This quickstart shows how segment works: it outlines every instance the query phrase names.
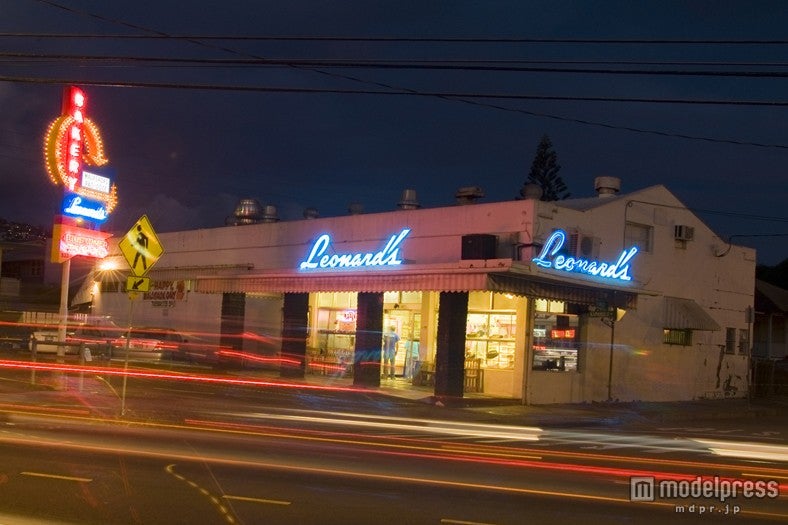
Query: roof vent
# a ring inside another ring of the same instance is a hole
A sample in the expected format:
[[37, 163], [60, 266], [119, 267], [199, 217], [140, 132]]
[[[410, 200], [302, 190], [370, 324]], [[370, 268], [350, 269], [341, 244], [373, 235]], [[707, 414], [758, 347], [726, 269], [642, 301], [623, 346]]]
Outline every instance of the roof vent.
[[416, 190], [412, 189], [405, 189], [402, 193], [400, 202], [397, 203], [398, 207], [405, 210], [416, 209], [421, 207], [417, 199]]
[[307, 207], [303, 212], [303, 217], [306, 219], [315, 219], [319, 217], [319, 214], [317, 208], [311, 207]]
[[232, 216], [226, 217], [225, 224], [230, 225], [245, 225], [258, 223], [261, 219], [261, 204], [255, 199], [247, 198], [243, 198], [238, 203]]
[[621, 178], [606, 176], [595, 177], [595, 188], [600, 198], [612, 197], [619, 193], [621, 186]]
[[476, 186], [470, 186], [468, 187], [463, 187], [459, 188], [455, 194], [455, 196], [457, 203], [462, 205], [474, 203], [477, 200], [485, 196], [483, 191], [480, 187]]
[[362, 203], [354, 202], [349, 205], [348, 209], [348, 213], [351, 215], [356, 215], [363, 214], [364, 210], [363, 204]]
[[260, 221], [265, 223], [278, 222], [279, 220], [276, 206], [271, 205], [266, 205], [263, 210], [262, 216]]
[[540, 200], [544, 192], [541, 186], [535, 183], [530, 183], [525, 184], [520, 190], [520, 199], [527, 199]]

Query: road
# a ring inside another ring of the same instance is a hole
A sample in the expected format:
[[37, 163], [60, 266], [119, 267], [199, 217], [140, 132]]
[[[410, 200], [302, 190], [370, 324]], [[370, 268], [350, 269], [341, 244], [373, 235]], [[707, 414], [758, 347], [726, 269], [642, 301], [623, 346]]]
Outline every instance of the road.
[[[167, 380], [139, 376], [128, 382], [127, 414], [121, 418], [108, 407], [117, 405], [118, 376], [101, 381], [91, 380], [68, 395], [43, 393], [8, 396], [0, 406], [0, 523], [237, 523], [352, 524], [359, 523], [436, 524], [609, 523], [720, 522], [724, 517], [743, 522], [787, 521], [788, 446], [768, 436], [756, 444], [733, 437], [679, 434], [668, 426], [659, 432], [598, 428], [546, 428], [493, 424], [488, 421], [435, 418], [435, 408], [367, 393]], [[701, 475], [703, 480], [778, 481], [783, 495], [777, 498], [691, 498], [630, 502], [630, 477], [682, 480], [687, 487]]]

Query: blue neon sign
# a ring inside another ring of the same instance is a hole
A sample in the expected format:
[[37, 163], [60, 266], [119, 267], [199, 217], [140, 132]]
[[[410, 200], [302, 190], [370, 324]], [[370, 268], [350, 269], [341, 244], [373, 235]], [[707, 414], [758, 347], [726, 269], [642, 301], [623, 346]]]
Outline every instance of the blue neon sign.
[[327, 233], [318, 237], [312, 246], [307, 259], [300, 263], [299, 267], [301, 270], [339, 268], [352, 268], [401, 265], [402, 261], [399, 257], [399, 246], [405, 237], [410, 233], [410, 229], [404, 229], [398, 234], [392, 235], [383, 249], [374, 253], [354, 253], [325, 255], [331, 243], [331, 238]]
[[66, 215], [84, 218], [91, 221], [101, 223], [107, 220], [109, 213], [104, 203], [92, 200], [77, 194], [67, 194], [64, 199], [62, 205], [62, 212]]
[[566, 241], [566, 233], [562, 230], [556, 230], [546, 241], [538, 257], [531, 259], [540, 267], [551, 268], [568, 272], [577, 272], [614, 280], [631, 281], [632, 277], [629, 274], [630, 262], [638, 251], [636, 246], [623, 251], [615, 263], [601, 262], [579, 258], [557, 255]]

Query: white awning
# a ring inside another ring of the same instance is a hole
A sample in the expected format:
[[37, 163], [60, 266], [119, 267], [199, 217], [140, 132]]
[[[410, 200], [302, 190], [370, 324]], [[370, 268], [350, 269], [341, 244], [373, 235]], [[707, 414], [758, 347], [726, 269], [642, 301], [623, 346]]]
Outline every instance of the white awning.
[[194, 291], [204, 293], [292, 293], [339, 292], [433, 291], [446, 292], [471, 291], [490, 291], [584, 304], [596, 304], [601, 301], [627, 308], [636, 307], [637, 292], [595, 285], [584, 285], [549, 279], [536, 275], [529, 275], [508, 271], [508, 265], [486, 265], [481, 264], [449, 268], [365, 271], [349, 273], [343, 272], [328, 272], [314, 273], [294, 272], [264, 273], [230, 276], [196, 276]]
[[313, 274], [246, 276], [230, 278], [215, 277], [198, 279], [195, 291], [205, 293], [245, 292], [250, 293], [260, 292], [293, 293], [326, 292], [376, 292], [399, 291], [462, 291], [485, 290], [487, 283], [487, 273], [411, 273], [405, 274], [380, 272], [375, 273], [346, 275], [332, 274]]
[[694, 300], [689, 299], [664, 296], [664, 305], [663, 328], [670, 329], [685, 329], [711, 331], [717, 331], [721, 329], [718, 323], [699, 305]]

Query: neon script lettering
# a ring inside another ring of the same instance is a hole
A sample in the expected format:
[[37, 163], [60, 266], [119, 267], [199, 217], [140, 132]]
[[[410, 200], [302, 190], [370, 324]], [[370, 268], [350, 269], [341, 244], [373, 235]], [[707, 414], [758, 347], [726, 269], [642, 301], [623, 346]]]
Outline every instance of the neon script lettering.
[[409, 233], [411, 229], [403, 229], [398, 235], [392, 235], [383, 249], [374, 253], [358, 253], [325, 255], [332, 241], [328, 234], [324, 234], [317, 238], [310, 251], [307, 259], [299, 264], [300, 269], [331, 268], [350, 268], [399, 265], [402, 261], [399, 257], [399, 246], [403, 240]]
[[546, 241], [538, 257], [531, 260], [539, 266], [569, 272], [583, 273], [610, 279], [625, 281], [632, 281], [629, 273], [631, 260], [638, 251], [637, 246], [623, 251], [615, 263], [600, 262], [580, 258], [568, 257], [557, 255], [566, 241], [566, 232], [557, 229]]
[[62, 210], [64, 214], [69, 215], [83, 217], [100, 222], [106, 221], [108, 217], [108, 213], [105, 207], [100, 203], [91, 201], [78, 195], [70, 195], [65, 198]]

